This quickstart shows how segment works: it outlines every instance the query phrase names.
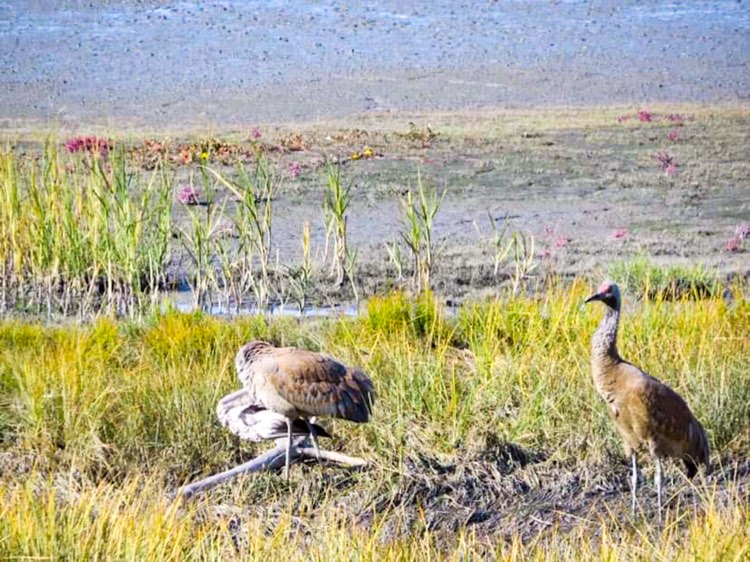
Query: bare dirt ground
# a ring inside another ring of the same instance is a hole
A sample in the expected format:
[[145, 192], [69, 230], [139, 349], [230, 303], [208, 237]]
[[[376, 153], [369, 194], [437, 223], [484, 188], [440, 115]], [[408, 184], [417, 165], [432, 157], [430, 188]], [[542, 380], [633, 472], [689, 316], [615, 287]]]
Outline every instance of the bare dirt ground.
[[[652, 106], [652, 122], [640, 122], [632, 108], [493, 111], [369, 118], [263, 130], [269, 147], [292, 136], [301, 140], [302, 150], [282, 151], [276, 157], [283, 184], [274, 204], [273, 240], [282, 264], [293, 265], [301, 261], [302, 224], [308, 220], [312, 227], [312, 248], [320, 281], [315, 290], [319, 303], [328, 304], [348, 298], [327, 281], [322, 265], [326, 245], [322, 206], [326, 159], [341, 159], [344, 182], [352, 187], [352, 201], [348, 216], [349, 246], [357, 251], [357, 276], [366, 296], [402, 283], [385, 245], [398, 243], [404, 230], [403, 195], [416, 187], [418, 172], [425, 183], [446, 196], [435, 220], [434, 234], [437, 257], [433, 279], [436, 291], [449, 301], [459, 302], [465, 297], [491, 294], [514, 269], [510, 259], [494, 272], [496, 246], [490, 216], [500, 232], [507, 227], [505, 243], [514, 230], [532, 235], [535, 241], [536, 279], [550, 274], [568, 277], [583, 273], [604, 276], [620, 264], [642, 257], [658, 267], [702, 268], [724, 280], [750, 273], [750, 253], [746, 239], [736, 249], [727, 247], [741, 225], [750, 223], [750, 172], [744, 150], [750, 140], [750, 111], [744, 107]], [[674, 157], [678, 167], [673, 175], [666, 174], [654, 156], [663, 151]], [[367, 147], [373, 149], [373, 158], [352, 160], [351, 156]], [[402, 242], [405, 278], [410, 276], [410, 254]], [[301, 170], [296, 178], [285, 174], [293, 166]], [[186, 210], [177, 204], [175, 211], [180, 217]], [[189, 174], [183, 170], [177, 172], [186, 182]], [[236, 139], [247, 141], [245, 132]], [[231, 197], [226, 210], [231, 214]]]
[[[363, 275], [367, 275], [366, 263], [390, 269], [383, 243], [395, 240], [403, 222], [398, 196], [415, 185], [417, 172], [439, 192], [445, 191], [445, 200], [435, 222], [436, 245], [443, 249], [437, 264], [437, 286], [449, 293], [462, 293], [462, 284], [474, 289], [493, 284], [494, 251], [490, 215], [498, 225], [534, 234], [541, 270], [565, 275], [605, 269], [614, 263], [644, 254], [660, 265], [693, 265], [701, 263], [724, 274], [747, 274], [749, 264], [747, 248], [731, 253], [725, 247], [737, 225], [750, 220], [748, 171], [742, 148], [749, 142], [747, 111], [694, 111], [681, 112], [690, 120], [675, 128], [670, 122], [618, 123], [614, 111], [580, 110], [569, 112], [492, 113], [423, 119], [438, 136], [427, 143], [386, 132], [352, 131], [357, 140], [345, 149], [328, 145], [322, 151], [343, 153], [359, 144], [369, 144], [381, 158], [347, 163], [344, 174], [354, 183], [350, 232], [353, 243], [362, 248]], [[279, 240], [296, 239], [294, 229], [304, 217], [315, 224], [317, 176], [313, 174], [287, 186], [300, 194], [286, 197], [277, 207], [281, 216], [292, 218], [279, 225]], [[681, 163], [674, 177], [663, 173], [653, 155], [665, 149]], [[653, 113], [662, 117], [671, 112], [665, 107]], [[678, 142], [667, 140], [671, 131], [677, 131]], [[399, 131], [410, 131], [404, 123]]]
[[[349, 249], [356, 252], [356, 282], [362, 298], [408, 284], [413, 269], [412, 258], [400, 235], [407, 229], [404, 213], [405, 193], [416, 190], [418, 174], [426, 186], [444, 197], [433, 227], [435, 261], [431, 284], [444, 301], [457, 304], [466, 299], [492, 295], [515, 270], [513, 255], [506, 258], [495, 273], [495, 255], [517, 231], [534, 240], [532, 282], [552, 276], [619, 276], [624, 265], [640, 259], [656, 267], [700, 271], [724, 281], [750, 274], [750, 170], [746, 149], [750, 141], [750, 107], [743, 105], [652, 104], [641, 110], [630, 106], [598, 108], [504, 110], [382, 115], [257, 128], [258, 140], [248, 130], [175, 136], [171, 139], [172, 153], [181, 145], [219, 138], [229, 146], [248, 151], [254, 142], [265, 147], [274, 165], [280, 187], [273, 201], [272, 258], [280, 273], [301, 263], [303, 223], [310, 223], [314, 287], [308, 301], [315, 305], [335, 305], [353, 298], [350, 288], [335, 286], [329, 273], [332, 251], [330, 241], [327, 249], [323, 203], [327, 161], [340, 163], [343, 183], [351, 188], [351, 203], [346, 216]], [[175, 165], [173, 280], [190, 275], [190, 262], [178, 239], [179, 228], [189, 228], [188, 208], [177, 201], [177, 192], [188, 183], [203, 191], [196, 165]], [[213, 200], [225, 209], [219, 232], [236, 237], [233, 221], [236, 198], [218, 181], [212, 183]], [[40, 139], [39, 133], [3, 134], [22, 151], [38, 152], [38, 143], [17, 143], [19, 138]], [[143, 145], [144, 134], [113, 135], [116, 141], [137, 150]], [[233, 166], [211, 161], [210, 165], [230, 179], [237, 173]], [[400, 245], [402, 272], [389, 256], [387, 245]], [[675, 167], [667, 172], [659, 161], [660, 154], [672, 159]], [[498, 246], [492, 224], [506, 235]], [[146, 182], [151, 173], [146, 165], [140, 172]], [[649, 118], [639, 119], [638, 110]], [[164, 134], [152, 137], [162, 142]]]
[[168, 2], [153, 0], [80, 1], [3, 0], [0, 9], [0, 126], [13, 129], [25, 125], [85, 130], [95, 124], [117, 130], [132, 129], [170, 131], [212, 127], [217, 130], [270, 123], [295, 122], [387, 112], [442, 111], [503, 107], [633, 104], [661, 102], [741, 102], [750, 96], [750, 6], [733, 0], [682, 3], [625, 1], [596, 4], [581, 1], [519, 2], [508, 0], [457, 5], [453, 2], [387, 1], [374, 6], [335, 2], [275, 2], [232, 0], [204, 2]]

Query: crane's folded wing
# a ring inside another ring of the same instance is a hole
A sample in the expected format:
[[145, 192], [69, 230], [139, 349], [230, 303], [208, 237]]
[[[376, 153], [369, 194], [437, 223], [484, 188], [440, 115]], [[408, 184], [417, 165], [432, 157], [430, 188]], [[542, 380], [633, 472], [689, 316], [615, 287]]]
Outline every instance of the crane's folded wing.
[[269, 375], [269, 380], [280, 396], [307, 414], [336, 417], [358, 422], [368, 422], [375, 395], [372, 383], [362, 370], [346, 367], [335, 359], [316, 353], [298, 349], [286, 348], [284, 353], [277, 353], [275, 357], [277, 369]]

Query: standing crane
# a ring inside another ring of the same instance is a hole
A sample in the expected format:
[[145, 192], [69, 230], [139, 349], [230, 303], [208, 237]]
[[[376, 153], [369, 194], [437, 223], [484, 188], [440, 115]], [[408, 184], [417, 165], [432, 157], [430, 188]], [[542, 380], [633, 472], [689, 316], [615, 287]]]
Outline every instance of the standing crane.
[[246, 392], [242, 399], [262, 409], [281, 415], [286, 420], [287, 440], [285, 464], [285, 476], [289, 479], [290, 461], [293, 433], [300, 433], [299, 420], [305, 422], [317, 457], [320, 454], [316, 436], [320, 433], [320, 427], [311, 422], [311, 417], [326, 416], [344, 419], [358, 423], [369, 421], [375, 394], [372, 382], [362, 370], [345, 366], [337, 360], [323, 354], [291, 347], [276, 348], [266, 341], [253, 341], [241, 347], [236, 356], [235, 364], [238, 376]]
[[659, 516], [661, 521], [662, 499], [662, 459], [669, 458], [680, 460], [685, 464], [687, 475], [691, 479], [696, 473], [699, 465], [703, 464], [710, 471], [708, 437], [684, 400], [667, 385], [620, 357], [616, 344], [619, 320], [622, 301], [618, 285], [606, 280], [586, 302], [601, 301], [606, 305], [606, 312], [595, 333], [592, 342], [592, 367], [594, 383], [597, 391], [607, 404], [610, 415], [623, 440], [626, 453], [632, 460], [632, 511], [636, 511], [637, 463], [636, 453], [641, 449], [650, 453], [656, 464], [655, 475]]

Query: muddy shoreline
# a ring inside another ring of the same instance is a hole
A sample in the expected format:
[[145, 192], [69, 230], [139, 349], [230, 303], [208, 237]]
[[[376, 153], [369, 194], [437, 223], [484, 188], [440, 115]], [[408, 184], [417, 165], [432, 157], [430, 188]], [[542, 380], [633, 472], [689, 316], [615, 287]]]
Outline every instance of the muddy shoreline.
[[372, 7], [342, 5], [334, 1], [277, 3], [240, 1], [163, 3], [151, 0], [120, 0], [103, 4], [71, 0], [56, 2], [6, 0], [0, 4], [0, 127], [8, 130], [30, 125], [78, 130], [95, 125], [111, 129], [243, 128], [258, 124], [303, 121], [397, 112], [458, 110], [506, 107], [563, 106], [692, 102], [745, 102], [750, 94], [750, 9], [744, 2], [695, 2], [678, 6], [664, 2], [621, 2], [594, 7], [585, 2], [532, 3], [507, 1], [456, 6], [451, 2], [388, 2]]
[[[212, 175], [204, 185], [197, 162], [207, 138], [219, 148], [207, 158], [209, 167], [230, 180], [237, 177], [237, 158], [253, 169], [253, 151], [262, 147], [273, 167], [278, 188], [273, 197], [270, 255], [272, 275], [271, 301], [295, 309], [290, 276], [301, 265], [304, 224], [310, 228], [308, 304], [318, 307], [349, 306], [355, 297], [349, 283], [337, 284], [332, 273], [333, 241], [327, 237], [323, 203], [328, 162], [338, 162], [343, 184], [351, 187], [351, 200], [346, 215], [348, 248], [355, 255], [355, 283], [360, 300], [398, 288], [413, 289], [413, 256], [402, 238], [407, 229], [405, 195], [416, 190], [418, 174], [426, 188], [443, 197], [431, 231], [435, 256], [430, 284], [440, 299], [451, 306], [496, 295], [515, 275], [515, 257], [507, 255], [496, 267], [495, 258], [516, 233], [525, 236], [534, 260], [523, 285], [530, 290], [540, 289], [549, 278], [612, 277], [627, 285], [628, 271], [634, 271], [635, 285], [646, 282], [646, 268], [653, 267], [678, 281], [697, 277], [710, 284], [713, 279], [729, 291], [733, 279], [750, 276], [750, 198], [750, 166], [744, 151], [750, 140], [750, 109], [744, 106], [667, 105], [643, 110], [600, 108], [425, 114], [413, 121], [399, 117], [265, 128], [217, 137], [203, 136], [150, 140], [142, 135], [113, 139], [128, 152], [136, 190], [154, 179], [153, 163], [164, 155], [152, 148], [169, 151], [172, 223], [168, 270], [163, 289], [189, 291], [194, 268], [186, 246], [195, 221], [206, 221], [211, 208], [213, 240], [235, 253], [238, 242], [238, 198]], [[35, 142], [16, 142], [19, 158], [37, 158], [41, 145]], [[187, 207], [178, 197], [185, 188], [196, 191], [202, 204]], [[662, 153], [676, 162], [674, 171], [667, 173], [657, 158]], [[223, 295], [206, 307], [231, 308]], [[175, 299], [183, 310], [192, 297], [183, 293]], [[401, 252], [398, 263], [390, 253], [395, 247]], [[252, 302], [241, 307], [252, 311]]]

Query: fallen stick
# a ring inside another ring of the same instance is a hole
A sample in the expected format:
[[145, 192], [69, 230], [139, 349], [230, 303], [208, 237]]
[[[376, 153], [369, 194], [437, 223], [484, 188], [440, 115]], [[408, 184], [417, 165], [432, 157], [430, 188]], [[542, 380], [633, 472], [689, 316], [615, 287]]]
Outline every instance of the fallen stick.
[[[319, 459], [326, 460], [349, 467], [359, 467], [367, 465], [367, 461], [358, 457], [353, 457], [339, 453], [320, 449]], [[316, 456], [314, 448], [304, 447], [296, 447], [291, 451], [297, 454], [298, 457], [318, 458]]]
[[[266, 470], [271, 470], [283, 466], [285, 462], [286, 447], [285, 440], [280, 439], [281, 443], [265, 453], [247, 462], [220, 473], [211, 476], [188, 485], [184, 486], [177, 491], [176, 496], [188, 500], [197, 493], [214, 487], [241, 474]], [[368, 463], [363, 459], [325, 450], [320, 450], [320, 459], [330, 461], [350, 467], [357, 467], [364, 466]], [[299, 447], [305, 441], [305, 437], [299, 437], [293, 443], [290, 456], [292, 462], [302, 458], [317, 458], [314, 449], [310, 447]]]

